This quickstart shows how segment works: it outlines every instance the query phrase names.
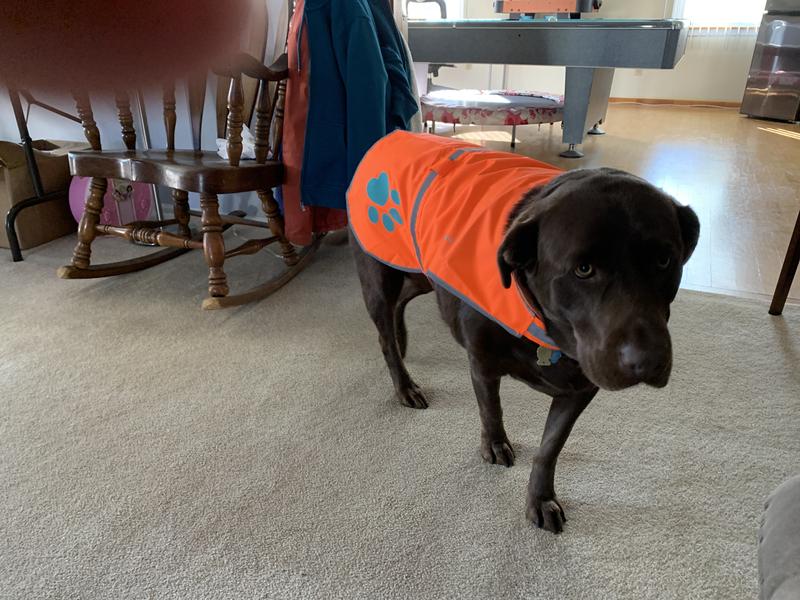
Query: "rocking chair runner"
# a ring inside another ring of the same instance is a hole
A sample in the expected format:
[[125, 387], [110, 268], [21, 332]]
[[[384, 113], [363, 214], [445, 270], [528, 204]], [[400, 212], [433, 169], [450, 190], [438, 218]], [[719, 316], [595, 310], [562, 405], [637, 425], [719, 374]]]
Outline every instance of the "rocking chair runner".
[[[281, 135], [286, 82], [288, 71], [285, 54], [269, 68], [248, 55], [240, 54], [216, 74], [230, 78], [228, 98], [227, 134], [228, 161], [222, 160], [216, 154], [201, 151], [201, 129], [207, 77], [189, 78], [187, 87], [194, 150], [175, 150], [176, 119], [174, 83], [164, 86], [164, 119], [167, 135], [167, 150], [136, 150], [136, 137], [128, 94], [121, 91], [114, 95], [126, 151], [103, 151], [87, 92], [74, 93], [79, 116], [92, 150], [69, 153], [71, 174], [92, 177], [84, 214], [79, 224], [78, 237], [71, 264], [58, 269], [59, 277], [67, 279], [102, 277], [137, 271], [159, 264], [191, 249], [202, 249], [209, 268], [209, 297], [202, 304], [203, 308], [212, 309], [238, 305], [265, 297], [286, 283], [305, 267], [320, 241], [320, 236], [298, 253], [285, 237], [283, 220], [271, 189], [283, 180], [283, 166], [275, 158]], [[175, 219], [132, 223], [121, 226], [99, 224], [108, 177], [166, 186], [172, 189]], [[278, 276], [244, 293], [230, 296], [224, 261], [235, 256], [253, 254], [276, 241], [287, 268]], [[263, 223], [244, 219], [242, 214], [220, 215], [217, 194], [257, 191], [272, 234], [269, 238], [248, 241], [233, 249], [226, 250], [222, 231], [233, 224], [265, 227]], [[92, 241], [99, 235], [113, 235], [134, 242], [153, 244], [168, 248], [140, 258], [99, 265], [90, 265]], [[241, 161], [244, 104], [242, 83], [243, 75], [259, 80], [254, 131], [256, 161]], [[194, 235], [189, 226], [190, 216], [187, 192], [198, 192], [200, 196], [201, 235]], [[177, 224], [178, 234], [167, 232], [163, 227]], [[277, 85], [271, 102], [270, 81]]]

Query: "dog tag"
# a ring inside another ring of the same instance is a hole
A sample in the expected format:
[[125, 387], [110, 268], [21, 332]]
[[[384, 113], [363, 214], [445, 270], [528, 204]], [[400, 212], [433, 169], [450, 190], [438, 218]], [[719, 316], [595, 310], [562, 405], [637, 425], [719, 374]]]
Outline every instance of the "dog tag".
[[537, 349], [537, 365], [545, 367], [555, 365], [561, 357], [561, 352], [557, 350], [556, 351], [540, 346]]

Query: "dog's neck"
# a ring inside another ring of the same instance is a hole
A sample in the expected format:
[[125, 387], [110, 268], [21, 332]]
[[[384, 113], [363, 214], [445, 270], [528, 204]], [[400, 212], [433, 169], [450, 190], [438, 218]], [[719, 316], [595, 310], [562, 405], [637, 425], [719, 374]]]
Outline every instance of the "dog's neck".
[[511, 225], [522, 212], [525, 208], [534, 202], [536, 193], [541, 189], [537, 187], [527, 192], [512, 208], [508, 216], [505, 227], [505, 231], [507, 231]]

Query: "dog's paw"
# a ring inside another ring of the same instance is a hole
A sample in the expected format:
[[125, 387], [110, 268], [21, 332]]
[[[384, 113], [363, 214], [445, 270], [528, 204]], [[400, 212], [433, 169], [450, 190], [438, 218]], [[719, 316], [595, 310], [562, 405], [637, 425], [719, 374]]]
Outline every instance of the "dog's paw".
[[481, 456], [487, 463], [503, 465], [507, 467], [513, 466], [515, 461], [515, 454], [513, 448], [507, 439], [494, 439], [482, 438], [481, 443]]
[[526, 516], [528, 520], [538, 527], [552, 532], [556, 534], [561, 533], [566, 519], [564, 511], [556, 497], [545, 499], [528, 494]]
[[410, 385], [397, 391], [397, 394], [402, 404], [409, 407], [419, 409], [424, 409], [428, 408], [428, 402], [423, 393], [415, 383], [411, 382]]

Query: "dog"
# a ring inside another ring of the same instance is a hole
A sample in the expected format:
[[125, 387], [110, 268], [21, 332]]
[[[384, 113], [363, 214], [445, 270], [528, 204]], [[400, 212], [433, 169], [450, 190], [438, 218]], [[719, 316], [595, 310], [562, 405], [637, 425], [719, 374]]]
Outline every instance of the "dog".
[[699, 221], [694, 211], [639, 177], [609, 168], [564, 171], [528, 158], [475, 146], [454, 139], [397, 131], [383, 138], [363, 157], [348, 191], [351, 244], [367, 310], [375, 325], [396, 394], [404, 405], [422, 410], [429, 403], [403, 363], [408, 341], [403, 312], [413, 298], [434, 290], [440, 312], [457, 342], [466, 349], [481, 422], [480, 454], [486, 462], [512, 467], [516, 458], [503, 424], [499, 387], [502, 376], [510, 376], [553, 398], [527, 489], [526, 518], [540, 528], [560, 534], [567, 519], [554, 487], [556, 461], [577, 419], [600, 389], [618, 390], [642, 383], [658, 388], [667, 385], [672, 366], [672, 346], [667, 324], [684, 267], [699, 239]]

